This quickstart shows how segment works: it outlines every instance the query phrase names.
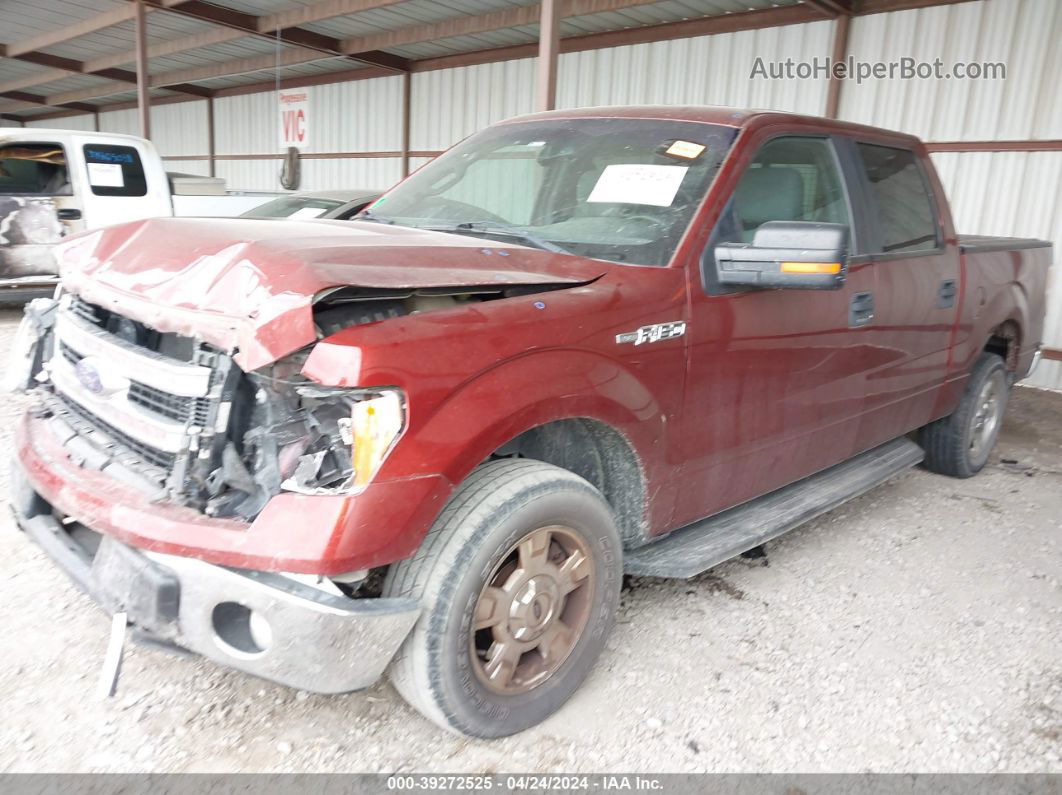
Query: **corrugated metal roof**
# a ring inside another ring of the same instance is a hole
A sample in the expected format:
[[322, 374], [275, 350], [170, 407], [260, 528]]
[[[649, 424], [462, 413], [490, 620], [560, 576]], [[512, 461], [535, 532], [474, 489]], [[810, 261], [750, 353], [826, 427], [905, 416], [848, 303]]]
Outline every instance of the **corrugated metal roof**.
[[3, 25], [0, 29], [4, 41], [8, 43], [31, 38], [89, 19], [102, 13], [129, 6], [124, 0], [53, 0], [49, 2], [41, 0], [4, 0], [2, 5]]
[[339, 38], [346, 38], [373, 34], [428, 23], [487, 13], [517, 6], [533, 5], [539, 0], [411, 0], [382, 8], [362, 12], [358, 14], [310, 23], [301, 26], [314, 31]]
[[32, 93], [48, 95], [85, 88], [109, 84], [115, 81], [91, 75], [81, 75], [71, 74], [67, 77], [44, 84], [36, 85], [26, 91]]
[[[116, 52], [131, 51], [135, 46], [135, 25], [132, 19], [93, 33], [46, 48], [49, 53], [78, 60], [87, 60]], [[217, 29], [215, 25], [175, 14], [157, 11], [147, 14], [147, 37], [150, 45]]]
[[662, 2], [564, 19], [561, 24], [561, 35], [576, 35], [672, 22], [708, 16], [718, 16], [723, 14], [798, 4], [799, 0], [667, 0]]
[[2, 58], [0, 61], [0, 81], [6, 81], [24, 77], [34, 73], [41, 73], [50, 71], [47, 67], [43, 67], [25, 62], [7, 58]]

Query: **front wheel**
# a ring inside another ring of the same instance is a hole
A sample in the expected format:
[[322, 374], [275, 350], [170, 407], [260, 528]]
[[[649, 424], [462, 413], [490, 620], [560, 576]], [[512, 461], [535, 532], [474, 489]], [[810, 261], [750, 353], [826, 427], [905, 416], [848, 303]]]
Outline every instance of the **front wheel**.
[[1006, 370], [1002, 357], [988, 352], [981, 354], [975, 363], [959, 404], [953, 413], [924, 427], [920, 435], [920, 441], [925, 451], [924, 465], [932, 471], [960, 478], [971, 477], [984, 467], [999, 435], [1009, 395], [1009, 387]]
[[503, 460], [483, 464], [458, 488], [414, 557], [392, 566], [385, 581], [384, 595], [418, 597], [424, 612], [392, 664], [391, 677], [397, 689], [416, 709], [446, 729], [478, 737], [504, 737], [535, 725], [557, 710], [585, 679], [601, 651], [615, 619], [621, 583], [621, 547], [611, 510], [598, 490], [582, 478], [557, 467], [532, 460]]

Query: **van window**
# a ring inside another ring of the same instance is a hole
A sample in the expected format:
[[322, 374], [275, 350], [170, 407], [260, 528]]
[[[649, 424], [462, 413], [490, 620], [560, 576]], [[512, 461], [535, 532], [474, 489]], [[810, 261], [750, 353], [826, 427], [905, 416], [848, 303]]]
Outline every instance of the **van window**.
[[139, 154], [135, 148], [127, 146], [94, 143], [84, 145], [83, 150], [86, 162], [87, 178], [93, 194], [101, 196], [143, 196], [147, 194], [146, 178]]
[[934, 206], [922, 168], [914, 154], [909, 150], [862, 143], [858, 147], [869, 183], [872, 197], [876, 204], [882, 232], [881, 253], [933, 250], [939, 247], [938, 227], [934, 212]]
[[72, 191], [68, 176], [66, 156], [62, 146], [52, 143], [19, 143], [0, 146], [0, 195], [27, 195], [54, 196], [71, 195]]

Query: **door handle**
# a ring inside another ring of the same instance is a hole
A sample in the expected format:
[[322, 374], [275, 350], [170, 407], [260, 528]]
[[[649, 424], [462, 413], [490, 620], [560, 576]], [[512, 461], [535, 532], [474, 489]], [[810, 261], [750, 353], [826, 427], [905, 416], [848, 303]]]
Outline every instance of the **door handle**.
[[62, 208], [57, 210], [56, 215], [59, 220], [65, 221], [80, 220], [82, 217], [82, 213], [80, 209], [74, 208]]
[[874, 319], [874, 301], [872, 293], [868, 292], [855, 293], [850, 301], [849, 324], [850, 327], [860, 327], [868, 324]]
[[958, 292], [956, 281], [951, 279], [942, 281], [938, 291], [938, 297], [937, 308], [952, 308], [955, 304], [956, 297]]

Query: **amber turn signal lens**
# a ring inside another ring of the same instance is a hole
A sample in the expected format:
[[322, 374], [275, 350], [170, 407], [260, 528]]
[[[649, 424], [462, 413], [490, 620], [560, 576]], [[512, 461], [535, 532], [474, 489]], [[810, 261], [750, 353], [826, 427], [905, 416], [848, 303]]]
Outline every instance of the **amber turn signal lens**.
[[804, 274], [812, 274], [835, 275], [841, 273], [841, 263], [837, 262], [829, 263], [805, 262], [781, 262], [781, 273]]

